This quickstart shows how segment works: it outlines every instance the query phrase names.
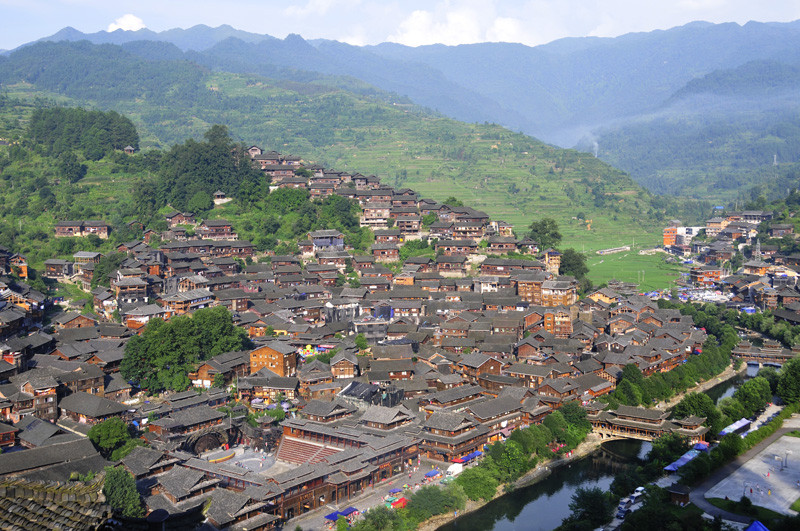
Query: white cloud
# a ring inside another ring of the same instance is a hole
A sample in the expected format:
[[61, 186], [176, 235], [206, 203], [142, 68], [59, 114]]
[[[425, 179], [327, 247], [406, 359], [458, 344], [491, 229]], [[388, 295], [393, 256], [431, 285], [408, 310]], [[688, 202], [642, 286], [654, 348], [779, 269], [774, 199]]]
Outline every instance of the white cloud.
[[484, 8], [471, 6], [453, 7], [449, 1], [438, 5], [434, 11], [420, 10], [415, 10], [401, 22], [395, 34], [389, 36], [388, 40], [411, 46], [417, 46], [438, 43], [453, 45], [478, 42], [484, 39], [486, 20], [493, 18], [491, 4], [486, 4]]
[[518, 18], [504, 17], [497, 17], [493, 22], [491, 26], [486, 33], [486, 40], [493, 42], [507, 42], [528, 43], [531, 39], [523, 29], [522, 23]]
[[121, 29], [125, 31], [136, 31], [146, 27], [142, 19], [132, 14], [126, 14], [118, 18], [113, 23], [109, 24], [107, 31], [112, 32], [118, 29]]

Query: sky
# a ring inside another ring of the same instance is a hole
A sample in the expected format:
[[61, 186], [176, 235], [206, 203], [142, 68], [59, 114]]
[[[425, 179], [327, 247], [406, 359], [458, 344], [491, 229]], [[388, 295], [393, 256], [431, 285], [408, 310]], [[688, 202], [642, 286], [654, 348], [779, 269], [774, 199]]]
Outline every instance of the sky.
[[361, 45], [390, 41], [412, 46], [440, 43], [451, 45], [481, 42], [516, 42], [532, 46], [567, 37], [595, 36], [612, 37], [627, 33], [666, 29], [697, 20], [745, 23], [751, 20], [766, 22], [785, 22], [800, 19], [800, 0], [421, 0], [143, 0], [131, 1], [109, 0], [0, 0], [0, 49], [9, 49], [54, 33], [67, 26], [89, 33], [119, 29], [134, 30], [146, 27], [154, 31], [204, 24], [215, 27], [225, 23], [241, 30], [283, 38], [293, 32], [307, 39], [325, 38]]

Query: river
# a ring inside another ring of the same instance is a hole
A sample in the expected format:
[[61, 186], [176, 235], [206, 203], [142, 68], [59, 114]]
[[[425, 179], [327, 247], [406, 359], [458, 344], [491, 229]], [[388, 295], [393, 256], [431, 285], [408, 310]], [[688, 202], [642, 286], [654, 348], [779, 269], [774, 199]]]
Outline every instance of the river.
[[567, 466], [556, 468], [551, 475], [532, 485], [518, 489], [512, 493], [496, 499], [481, 508], [439, 528], [439, 531], [524, 531], [550, 530], [561, 524], [562, 519], [570, 515], [569, 504], [572, 496], [578, 487], [608, 489], [616, 475], [624, 472], [647, 454], [650, 444], [637, 441], [625, 441], [606, 442], [598, 451]]
[[[608, 489], [615, 476], [644, 459], [650, 448], [650, 443], [630, 440], [620, 440], [604, 443], [598, 451], [567, 466], [554, 469], [551, 475], [532, 485], [518, 489], [511, 494], [502, 496], [490, 502], [483, 507], [441, 527], [437, 531], [527, 531], [550, 530], [558, 526], [570, 514], [569, 505], [572, 495], [579, 487]], [[758, 370], [758, 366], [748, 366], [747, 371], [705, 391], [715, 402], [732, 395], [741, 383], [755, 376]]]
[[746, 372], [740, 374], [707, 390], [705, 393], [710, 397], [718, 404], [720, 400], [733, 395], [736, 389], [745, 381], [756, 376], [759, 369], [759, 367], [755, 365], [748, 365]]

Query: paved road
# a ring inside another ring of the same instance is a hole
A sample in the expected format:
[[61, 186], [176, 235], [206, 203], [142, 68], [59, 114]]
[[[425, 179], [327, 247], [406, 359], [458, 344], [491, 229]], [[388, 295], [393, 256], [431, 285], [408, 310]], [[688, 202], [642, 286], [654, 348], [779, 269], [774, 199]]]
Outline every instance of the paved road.
[[773, 434], [739, 457], [716, 471], [708, 478], [690, 492], [690, 501], [707, 513], [713, 516], [719, 516], [724, 519], [742, 523], [749, 523], [754, 519], [725, 511], [711, 504], [705, 497], [706, 492], [738, 469], [770, 445], [788, 432], [797, 429], [797, 414], [784, 422], [784, 426]]
[[305, 531], [319, 531], [328, 529], [327, 522], [324, 517], [328, 514], [352, 506], [362, 512], [369, 508], [383, 503], [383, 497], [387, 495], [389, 490], [393, 488], [402, 488], [404, 484], [414, 485], [423, 483], [424, 475], [432, 469], [432, 465], [442, 471], [447, 470], [444, 463], [429, 461], [422, 459], [419, 469], [411, 474], [410, 479], [408, 472], [394, 476], [377, 484], [373, 487], [369, 487], [357, 496], [339, 504], [330, 504], [290, 520], [285, 524], [285, 529], [295, 529], [298, 525]]

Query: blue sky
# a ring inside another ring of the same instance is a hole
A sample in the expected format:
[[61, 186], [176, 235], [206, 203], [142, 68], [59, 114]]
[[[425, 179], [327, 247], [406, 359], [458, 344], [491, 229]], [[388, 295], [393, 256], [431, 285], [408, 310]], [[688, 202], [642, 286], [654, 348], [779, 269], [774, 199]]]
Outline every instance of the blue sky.
[[0, 0], [0, 49], [8, 49], [53, 33], [68, 25], [87, 33], [118, 28], [131, 29], [146, 27], [154, 31], [204, 24], [211, 26], [228, 24], [239, 29], [283, 38], [290, 33], [297, 33], [308, 39], [319, 38], [333, 39], [360, 45], [391, 41], [413, 46], [436, 43], [457, 44], [491, 41], [518, 42], [529, 45], [543, 44], [562, 37], [615, 36], [630, 32], [665, 29], [696, 20], [745, 23], [750, 20], [783, 22], [800, 19], [800, 0], [417, 0], [149, 0], [127, 1], [105, 0]]

